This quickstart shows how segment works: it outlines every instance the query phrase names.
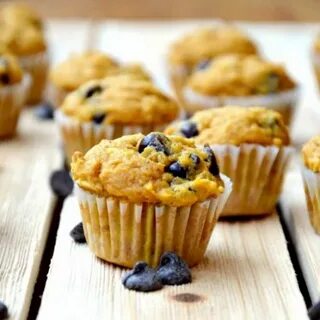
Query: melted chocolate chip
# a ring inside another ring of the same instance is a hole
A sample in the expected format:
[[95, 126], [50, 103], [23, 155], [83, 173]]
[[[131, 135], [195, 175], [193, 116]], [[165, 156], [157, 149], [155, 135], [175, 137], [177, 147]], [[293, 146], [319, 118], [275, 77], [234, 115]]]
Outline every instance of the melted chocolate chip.
[[6, 73], [2, 73], [4, 74], [0, 74], [0, 82], [5, 85], [8, 85], [10, 82], [10, 78], [8, 74]]
[[100, 113], [98, 114], [97, 114], [92, 117], [92, 121], [96, 124], [101, 124], [104, 120], [106, 116], [106, 113]]
[[190, 154], [190, 157], [192, 160], [194, 167], [197, 167], [200, 163], [201, 160], [200, 159], [196, 154]]
[[146, 147], [153, 147], [156, 151], [161, 152], [162, 152], [167, 155], [171, 154], [170, 153], [168, 146], [169, 139], [165, 136], [159, 133], [151, 133], [147, 135], [141, 140], [141, 141], [138, 148], [139, 153], [142, 153]]
[[82, 222], [78, 224], [70, 231], [70, 235], [75, 242], [78, 243], [86, 243], [86, 239], [84, 233], [83, 224]]
[[179, 177], [185, 179], [186, 179], [187, 175], [187, 170], [177, 161], [172, 163], [168, 166], [165, 169], [165, 171], [171, 174], [175, 177]]
[[66, 197], [72, 193], [73, 187], [73, 181], [70, 176], [69, 172], [65, 170], [58, 170], [53, 172], [50, 178], [50, 185], [54, 193], [59, 197]]
[[103, 88], [99, 85], [95, 85], [97, 86], [94, 86], [88, 89], [85, 95], [85, 99], [86, 97], [87, 99], [92, 97], [94, 95], [102, 92]]
[[188, 121], [184, 121], [181, 126], [180, 129], [181, 133], [187, 138], [190, 138], [198, 135], [199, 133], [197, 126], [194, 122]]
[[219, 175], [220, 172], [219, 169], [215, 155], [213, 151], [207, 143], [204, 147], [204, 151], [207, 153], [208, 157], [209, 167], [209, 171], [212, 175], [216, 176]]

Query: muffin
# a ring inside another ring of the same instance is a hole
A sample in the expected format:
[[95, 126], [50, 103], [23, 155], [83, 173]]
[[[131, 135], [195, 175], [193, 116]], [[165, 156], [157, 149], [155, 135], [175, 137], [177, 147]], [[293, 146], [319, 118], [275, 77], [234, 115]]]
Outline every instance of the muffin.
[[77, 151], [73, 156], [71, 165], [72, 175], [75, 182], [86, 238], [90, 248], [97, 256], [107, 261], [130, 268], [138, 261], [142, 260], [153, 266], [157, 265], [162, 254], [166, 251], [174, 251], [179, 255], [191, 266], [199, 263], [204, 254], [213, 229], [231, 189], [230, 179], [220, 176], [213, 152], [210, 148], [197, 149], [192, 141], [179, 136], [166, 136], [160, 133], [154, 132], [145, 136], [141, 134], [128, 135], [112, 141], [104, 140], [84, 154]]
[[267, 109], [256, 107], [243, 108], [238, 106], [228, 106], [226, 107], [200, 111], [188, 120], [175, 123], [166, 129], [164, 133], [180, 135], [193, 139], [198, 146], [209, 145], [214, 150], [221, 172], [229, 177], [233, 183], [233, 191], [221, 215], [227, 216], [248, 215], [259, 215], [272, 213], [280, 194], [285, 170], [292, 151], [288, 132], [281, 115], [277, 112]]
[[17, 60], [14, 56], [7, 54], [2, 54], [0, 57], [0, 138], [5, 138], [13, 136], [15, 134], [20, 112], [26, 100], [30, 83], [30, 78], [28, 75], [24, 75], [22, 70]]
[[302, 174], [304, 183], [304, 188], [306, 196], [308, 210], [309, 212], [310, 221], [315, 231], [320, 235], [320, 136], [315, 136], [303, 146], [302, 151], [302, 155], [304, 166], [302, 170]]
[[283, 66], [265, 60], [257, 56], [251, 55], [246, 56], [233, 54], [219, 57], [211, 61], [204, 67], [200, 70], [195, 71], [189, 78], [183, 91], [185, 103], [185, 107], [188, 113], [192, 114], [196, 111], [211, 108], [220, 107], [224, 105], [237, 105], [245, 107], [260, 106], [272, 109], [281, 113], [286, 124], [290, 124], [298, 94], [296, 85], [286, 72]]
[[257, 49], [255, 45], [248, 37], [248, 36], [238, 29], [229, 25], [220, 25], [222, 26], [202, 28], [194, 31], [186, 35], [172, 44], [169, 50], [167, 61], [169, 74], [172, 86], [177, 96], [178, 100], [182, 103], [183, 101], [181, 92], [187, 78], [191, 72], [193, 70], [206, 64], [207, 61], [215, 58], [220, 55], [234, 53], [244, 54], [244, 55], [257, 53]]
[[48, 65], [48, 61], [46, 43], [43, 30], [42, 31], [40, 19], [35, 16], [29, 8], [29, 12], [26, 6], [12, 7], [7, 7], [5, 6], [0, 9], [0, 47], [17, 56], [21, 65], [25, 71], [31, 75], [32, 79], [32, 83], [29, 94], [28, 101], [29, 104], [34, 104], [41, 101], [46, 84]]
[[111, 139], [121, 137], [122, 135], [136, 133], [148, 133], [152, 131], [160, 131], [178, 116], [179, 109], [175, 102], [166, 96], [161, 92], [149, 81], [144, 80], [128, 75], [121, 74], [108, 77], [104, 79], [91, 81], [81, 86], [75, 91], [69, 94], [64, 101], [61, 107], [56, 113], [56, 117], [62, 133], [67, 159], [70, 160], [74, 151], [80, 151], [85, 152], [104, 138]]

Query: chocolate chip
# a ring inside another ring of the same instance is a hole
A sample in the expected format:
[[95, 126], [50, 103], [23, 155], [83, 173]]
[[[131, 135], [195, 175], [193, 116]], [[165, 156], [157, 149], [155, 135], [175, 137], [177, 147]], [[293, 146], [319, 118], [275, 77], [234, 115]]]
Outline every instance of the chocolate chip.
[[0, 82], [5, 85], [8, 85], [10, 82], [10, 78], [8, 74], [6, 73], [2, 73], [4, 74], [0, 74]]
[[167, 155], [171, 154], [170, 153], [168, 146], [169, 139], [165, 136], [163, 134], [157, 133], [151, 133], [147, 135], [140, 141], [140, 143], [138, 149], [139, 153], [142, 153], [146, 147], [153, 147], [156, 151], [161, 152], [162, 152]]
[[310, 308], [309, 307], [308, 313], [308, 317], [309, 315], [310, 320], [319, 320], [320, 318], [320, 302], [317, 303]]
[[184, 121], [181, 125], [180, 130], [183, 135], [188, 138], [190, 138], [198, 135], [199, 133], [197, 126], [194, 122], [188, 121]]
[[172, 163], [168, 166], [165, 168], [165, 172], [167, 172], [171, 174], [175, 177], [179, 177], [185, 179], [187, 175], [187, 170], [177, 161]]
[[99, 113], [97, 114], [96, 114], [92, 117], [92, 121], [96, 124], [101, 124], [104, 120], [106, 116], [106, 113]]
[[194, 167], [197, 167], [200, 163], [201, 160], [200, 159], [196, 154], [190, 154], [190, 157], [192, 160]]
[[216, 176], [219, 175], [220, 172], [219, 169], [215, 155], [213, 151], [207, 143], [204, 147], [204, 151], [207, 153], [208, 157], [209, 167], [209, 171], [212, 175]]
[[192, 281], [191, 271], [185, 261], [173, 252], [167, 252], [162, 255], [157, 271], [157, 275], [162, 283], [162, 284], [167, 285], [179, 285], [189, 283]]
[[205, 60], [203, 60], [198, 63], [196, 67], [196, 70], [205, 70], [210, 64], [211, 60], [209, 59]]
[[45, 103], [40, 106], [36, 108], [35, 113], [36, 116], [40, 119], [46, 120], [50, 120], [54, 118], [54, 110], [52, 106], [48, 103]]
[[1, 301], [0, 302], [0, 320], [8, 318], [8, 309], [6, 305]]
[[128, 289], [131, 290], [146, 292], [155, 291], [161, 289], [163, 286], [159, 279], [155, 270], [151, 268], [144, 262], [138, 262], [131, 271], [125, 274], [122, 280], [123, 285]]
[[59, 197], [66, 197], [72, 193], [73, 187], [73, 181], [70, 176], [69, 172], [65, 170], [58, 170], [53, 172], [50, 178], [50, 185], [54, 193]]
[[82, 222], [78, 224], [70, 231], [70, 235], [75, 242], [78, 243], [86, 243], [86, 239], [84, 233], [83, 224]]
[[85, 98], [90, 98], [94, 95], [98, 93], [101, 93], [103, 89], [100, 85], [96, 85], [88, 89], [86, 93], [85, 94]]

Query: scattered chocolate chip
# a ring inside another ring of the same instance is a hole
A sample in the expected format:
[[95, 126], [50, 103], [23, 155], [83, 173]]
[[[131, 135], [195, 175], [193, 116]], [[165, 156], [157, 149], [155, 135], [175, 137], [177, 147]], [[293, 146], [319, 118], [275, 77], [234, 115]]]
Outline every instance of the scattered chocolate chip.
[[320, 302], [317, 303], [310, 308], [309, 307], [308, 313], [308, 317], [309, 315], [310, 320], [319, 320], [320, 318]]
[[157, 275], [162, 283], [162, 284], [167, 285], [180, 285], [188, 283], [192, 281], [191, 271], [185, 261], [173, 252], [167, 252], [162, 255], [157, 271]]
[[197, 126], [194, 122], [188, 121], [184, 121], [181, 125], [180, 130], [183, 135], [187, 138], [190, 138], [198, 135], [199, 133], [198, 128], [197, 130]]
[[45, 103], [40, 106], [36, 108], [35, 113], [36, 116], [40, 119], [46, 120], [50, 120], [54, 118], [54, 110], [50, 103]]
[[66, 197], [72, 193], [73, 187], [73, 181], [70, 176], [69, 172], [66, 170], [58, 170], [53, 172], [50, 178], [50, 185], [53, 191], [57, 196], [62, 197]]
[[187, 170], [178, 162], [174, 162], [165, 168], [165, 171], [171, 174], [176, 177], [179, 177], [185, 179], [187, 175]]
[[211, 60], [209, 59], [201, 61], [197, 64], [196, 69], [199, 70], [205, 70], [210, 64]]
[[4, 73], [0, 75], [0, 82], [5, 85], [8, 85], [10, 82], [10, 78], [8, 74], [6, 73]]
[[96, 124], [101, 124], [104, 120], [106, 116], [106, 113], [99, 113], [97, 114], [96, 114], [92, 117], [92, 121]]
[[0, 320], [8, 318], [8, 309], [6, 305], [1, 301], [0, 302]]
[[75, 242], [78, 243], [86, 243], [86, 239], [84, 233], [83, 224], [82, 222], [78, 224], [70, 231], [70, 235]]
[[194, 167], [197, 167], [200, 163], [200, 158], [195, 154], [190, 154], [190, 157], [192, 160]]
[[215, 176], [219, 175], [219, 169], [215, 155], [213, 151], [208, 144], [205, 144], [204, 149], [208, 156], [209, 166], [209, 170], [211, 174]]
[[156, 151], [165, 153], [167, 155], [171, 154], [167, 145], [169, 141], [167, 137], [162, 134], [158, 133], [151, 133], [147, 135], [141, 140], [141, 141], [138, 148], [139, 153], [142, 153], [146, 147], [153, 147]]
[[96, 85], [88, 89], [86, 93], [85, 94], [85, 98], [90, 98], [94, 95], [98, 93], [101, 93], [103, 89], [100, 85]]
[[162, 283], [158, 279], [156, 271], [148, 266], [146, 262], [138, 262], [131, 271], [125, 274], [122, 280], [123, 285], [128, 289], [131, 290], [146, 292], [155, 291], [160, 289], [163, 287]]

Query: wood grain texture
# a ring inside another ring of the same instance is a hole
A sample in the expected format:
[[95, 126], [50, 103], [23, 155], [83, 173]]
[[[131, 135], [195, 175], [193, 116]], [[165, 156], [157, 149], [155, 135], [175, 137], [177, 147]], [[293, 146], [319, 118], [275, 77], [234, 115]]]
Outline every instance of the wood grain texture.
[[0, 298], [7, 304], [12, 319], [22, 319], [26, 318], [44, 247], [51, 219], [52, 209], [55, 199], [49, 187], [49, 177], [52, 171], [61, 165], [61, 158], [56, 137], [56, 129], [53, 123], [36, 120], [31, 109], [23, 113], [20, 125], [19, 135], [12, 140], [0, 142], [0, 264]]
[[[58, 319], [216, 319], [234, 319], [235, 314], [237, 319], [307, 319], [305, 305], [298, 287], [286, 246], [285, 240], [276, 214], [262, 219], [239, 222], [220, 222], [214, 231], [204, 263], [193, 269], [193, 284], [176, 287], [169, 287], [157, 292], [146, 294], [127, 291], [121, 284], [122, 269], [103, 262], [94, 257], [87, 246], [75, 244], [69, 236], [70, 229], [80, 221], [80, 214], [75, 198], [71, 197], [66, 202], [64, 206], [54, 254], [38, 318], [39, 320]], [[193, 300], [185, 303], [184, 299]], [[59, 300], [59, 308], [56, 307]]]

